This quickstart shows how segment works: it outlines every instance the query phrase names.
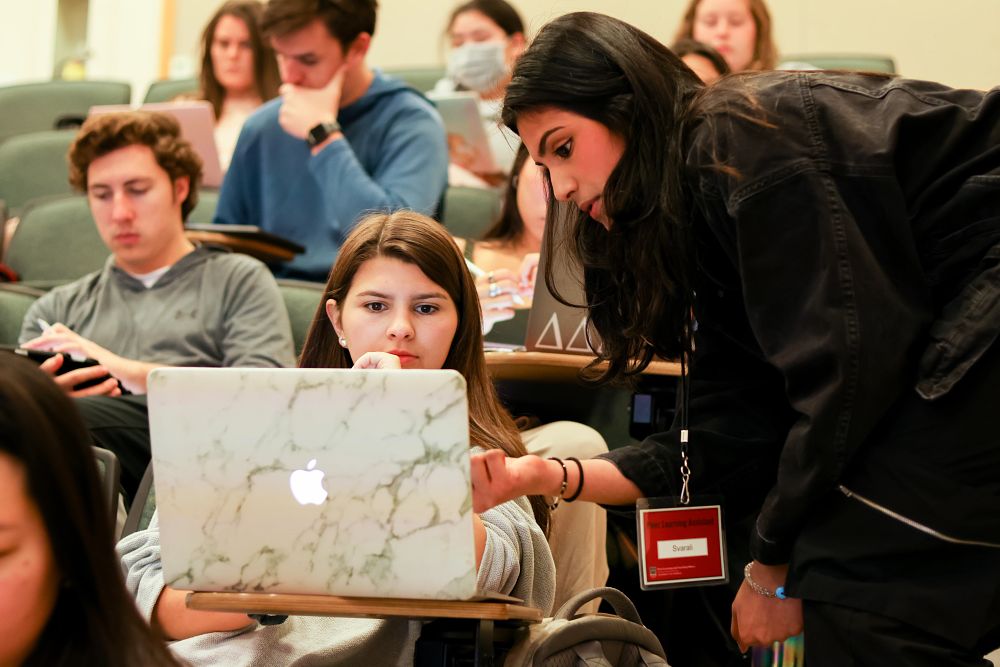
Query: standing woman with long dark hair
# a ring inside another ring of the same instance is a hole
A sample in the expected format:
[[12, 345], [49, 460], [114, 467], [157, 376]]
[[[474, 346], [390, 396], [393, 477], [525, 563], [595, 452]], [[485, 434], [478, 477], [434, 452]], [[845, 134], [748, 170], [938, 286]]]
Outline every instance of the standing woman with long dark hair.
[[[727, 522], [731, 577], [741, 582], [729, 618], [720, 618], [718, 603], [707, 605], [743, 649], [796, 634], [804, 621], [808, 665], [898, 664], [904, 645], [908, 665], [981, 665], [984, 653], [1000, 644], [1000, 440], [992, 427], [1000, 380], [1000, 91], [955, 90], [933, 83], [859, 74], [774, 72], [729, 77], [705, 89], [668, 49], [634, 27], [606, 16], [578, 12], [549, 23], [517, 63], [502, 115], [547, 172], [553, 197], [546, 229], [550, 254], [565, 248], [583, 267], [587, 304], [608, 364], [603, 380], [628, 379], [656, 356], [690, 360], [689, 404], [684, 407], [693, 494], [720, 493]], [[625, 447], [571, 469], [564, 493], [605, 504], [630, 504], [640, 497], [679, 495], [681, 488], [680, 423], [635, 447]], [[562, 472], [556, 463], [535, 458], [507, 459], [492, 451], [474, 461], [477, 511], [514, 493], [559, 494]], [[674, 604], [674, 618], [704, 612]]]
[[71, 400], [32, 363], [10, 354], [0, 354], [0, 615], [6, 628], [0, 635], [0, 665], [97, 665], [116, 667], [177, 665], [165, 647], [141, 618], [125, 588], [114, 546], [111, 523], [100, 489], [97, 465], [86, 431]]

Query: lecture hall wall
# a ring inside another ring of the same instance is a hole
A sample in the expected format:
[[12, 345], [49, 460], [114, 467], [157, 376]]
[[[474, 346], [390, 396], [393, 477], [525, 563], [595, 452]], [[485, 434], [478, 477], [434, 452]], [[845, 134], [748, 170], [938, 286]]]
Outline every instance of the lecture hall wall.
[[[769, 0], [779, 47], [784, 53], [843, 52], [887, 54], [894, 57], [903, 75], [942, 81], [957, 86], [985, 88], [1000, 84], [1000, 1], [992, 0]], [[90, 53], [87, 72], [91, 78], [114, 78], [132, 81], [139, 95], [147, 82], [166, 70], [184, 74], [196, 67], [197, 44], [202, 25], [222, 1], [213, 0], [0, 0], [0, 84], [48, 77], [59, 57], [74, 49], [86, 48]], [[381, 0], [380, 18], [370, 62], [386, 67], [433, 65], [443, 61], [442, 27], [454, 2], [450, 0]], [[612, 5], [608, 0], [513, 0], [533, 32], [548, 20], [563, 13], [578, 10], [605, 11], [640, 26], [662, 41], [670, 42], [686, 0], [619, 0]], [[81, 5], [86, 16], [85, 45], [69, 44], [77, 33], [65, 25], [79, 19]]]

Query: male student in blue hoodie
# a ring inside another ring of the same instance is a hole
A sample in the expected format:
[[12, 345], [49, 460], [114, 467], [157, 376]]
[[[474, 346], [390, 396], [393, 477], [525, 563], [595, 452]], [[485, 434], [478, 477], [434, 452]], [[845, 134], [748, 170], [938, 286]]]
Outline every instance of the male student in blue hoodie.
[[222, 188], [215, 221], [224, 224], [252, 224], [305, 245], [307, 251], [275, 270], [278, 275], [324, 282], [342, 241], [362, 212], [408, 208], [434, 215], [447, 183], [448, 148], [441, 119], [430, 103], [413, 89], [368, 67], [365, 61], [375, 27], [377, 0], [270, 0], [264, 10], [260, 24], [276, 53], [283, 82], [280, 97], [264, 105], [246, 121]]

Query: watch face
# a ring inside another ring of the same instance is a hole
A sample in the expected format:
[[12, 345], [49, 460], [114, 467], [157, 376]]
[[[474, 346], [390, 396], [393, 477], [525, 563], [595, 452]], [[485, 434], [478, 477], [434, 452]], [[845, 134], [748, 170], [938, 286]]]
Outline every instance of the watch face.
[[323, 142], [333, 133], [340, 131], [340, 126], [335, 121], [321, 123], [313, 127], [309, 132], [307, 138], [307, 143], [311, 146], [315, 146]]

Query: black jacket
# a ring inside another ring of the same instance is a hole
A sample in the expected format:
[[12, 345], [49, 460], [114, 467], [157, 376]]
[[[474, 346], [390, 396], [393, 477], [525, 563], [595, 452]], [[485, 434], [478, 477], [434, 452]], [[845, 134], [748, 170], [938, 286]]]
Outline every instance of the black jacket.
[[[840, 486], [865, 477], [863, 451], [891, 441], [902, 452], [896, 469], [865, 487], [866, 495], [943, 533], [969, 539], [1000, 541], [1000, 435], [975, 442], [928, 442], [902, 425], [893, 406], [918, 394], [931, 411], [992, 346], [1000, 329], [1000, 91], [953, 90], [935, 83], [854, 74], [776, 73], [723, 80], [710, 92], [727, 110], [705, 117], [687, 136], [688, 208], [697, 246], [696, 315], [690, 412], [693, 493], [721, 491], [730, 522], [757, 517], [750, 538], [750, 555], [764, 563], [788, 563], [797, 535]], [[606, 455], [649, 496], [677, 494], [678, 446], [676, 429]], [[945, 408], [932, 418], [947, 421], [952, 413]]]

